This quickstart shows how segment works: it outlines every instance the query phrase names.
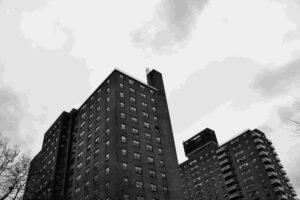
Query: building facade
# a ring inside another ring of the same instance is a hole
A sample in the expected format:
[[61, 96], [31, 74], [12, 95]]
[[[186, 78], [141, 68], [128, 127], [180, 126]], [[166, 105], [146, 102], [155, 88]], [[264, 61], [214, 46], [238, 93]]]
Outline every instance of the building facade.
[[206, 129], [184, 143], [185, 150], [188, 160], [180, 165], [181, 177], [181, 181], [184, 192], [184, 199], [210, 200], [225, 199], [236, 200], [240, 199], [247, 200], [294, 200], [298, 199], [286, 173], [270, 140], [266, 138], [265, 134], [257, 129], [253, 130], [249, 130], [220, 146], [219, 147], [214, 133], [211, 129]]
[[[140, 81], [118, 70], [114, 70], [104, 81], [77, 110], [73, 110], [69, 113], [65, 112], [61, 115], [66, 116], [65, 128], [55, 135], [48, 139], [48, 131], [45, 135], [44, 143], [41, 151], [31, 162], [29, 177], [24, 197], [25, 200], [33, 199], [100, 200], [128, 199], [147, 200], [180, 200], [182, 196], [177, 157], [162, 76], [158, 71], [153, 70], [147, 74], [147, 84]], [[36, 177], [36, 174], [45, 175], [38, 170], [44, 165], [52, 172], [46, 178]], [[54, 162], [52, 166], [48, 162], [50, 151], [56, 151], [50, 155]], [[49, 186], [41, 187], [41, 185], [53, 185]]]

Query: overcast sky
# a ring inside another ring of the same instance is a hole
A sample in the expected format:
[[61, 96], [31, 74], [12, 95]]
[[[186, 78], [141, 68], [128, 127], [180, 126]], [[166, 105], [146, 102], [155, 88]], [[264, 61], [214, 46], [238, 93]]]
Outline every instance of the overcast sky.
[[146, 81], [145, 67], [151, 67], [163, 73], [175, 137], [179, 162], [185, 161], [182, 142], [207, 127], [214, 129], [221, 144], [247, 129], [260, 128], [271, 139], [296, 190], [300, 195], [300, 137], [295, 134], [296, 129], [289, 120], [300, 120], [300, 87], [300, 0], [131, 0], [112, 0], [108, 1], [90, 0], [0, 0], [0, 132], [25, 150], [30, 150], [33, 156], [41, 149], [43, 134], [63, 110], [70, 111], [73, 107], [77, 108], [116, 66], [134, 76]]

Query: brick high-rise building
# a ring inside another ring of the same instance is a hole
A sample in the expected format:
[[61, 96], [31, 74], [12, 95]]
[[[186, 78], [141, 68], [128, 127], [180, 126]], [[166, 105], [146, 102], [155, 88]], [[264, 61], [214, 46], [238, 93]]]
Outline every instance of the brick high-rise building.
[[183, 143], [188, 160], [180, 164], [181, 176], [181, 180], [184, 192], [184, 199], [189, 200], [224, 200], [228, 199], [237, 200], [294, 200], [298, 199], [286, 173], [270, 140], [266, 138], [265, 134], [257, 129], [253, 130], [249, 130], [239, 135], [233, 139], [220, 146], [219, 147], [214, 133], [211, 129], [207, 129]]
[[158, 71], [154, 70], [147, 73], [148, 85], [118, 70], [114, 70], [104, 81], [77, 110], [73, 109], [70, 113], [64, 112], [45, 134], [42, 150], [31, 162], [28, 182], [24, 196], [25, 200], [35, 199], [52, 200], [110, 200], [121, 199], [154, 200], [182, 200], [181, 188], [177, 157], [162, 76]]

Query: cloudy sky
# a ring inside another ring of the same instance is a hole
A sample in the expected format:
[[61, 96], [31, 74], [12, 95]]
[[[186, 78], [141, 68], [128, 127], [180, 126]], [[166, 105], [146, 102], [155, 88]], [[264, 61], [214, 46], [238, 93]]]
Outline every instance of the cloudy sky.
[[19, 145], [25, 150], [30, 150], [33, 155], [40, 150], [44, 133], [63, 110], [68, 111], [79, 106], [116, 66], [140, 79], [145, 80], [145, 67], [155, 68], [163, 73], [171, 115], [177, 148], [180, 162], [185, 160], [182, 146], [182, 142], [208, 126], [215, 130], [221, 144], [247, 129], [259, 128], [264, 131], [272, 141], [299, 195], [300, 193], [300, 136], [295, 133], [297, 129], [290, 120], [300, 120], [300, 77], [300, 0], [294, 0], [127, 0], [112, 0], [108, 1], [90, 0], [0, 0], [0, 132], [14, 143]]

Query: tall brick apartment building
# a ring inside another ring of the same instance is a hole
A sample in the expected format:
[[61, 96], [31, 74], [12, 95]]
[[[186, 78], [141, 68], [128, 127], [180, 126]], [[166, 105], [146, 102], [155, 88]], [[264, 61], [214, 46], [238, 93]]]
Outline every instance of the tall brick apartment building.
[[173, 135], [167, 103], [162, 76], [158, 71], [154, 70], [147, 73], [148, 85], [118, 70], [114, 70], [78, 109], [74, 109], [68, 113], [64, 111], [45, 134], [42, 149], [32, 161], [30, 167], [28, 181], [24, 196], [24, 200], [113, 200], [117, 199], [144, 200], [177, 200], [182, 199], [182, 195], [178, 165]]
[[218, 144], [214, 131], [209, 129], [206, 129], [183, 143], [188, 160], [180, 164], [181, 177], [181, 181], [184, 192], [184, 199], [187, 200], [276, 200], [297, 200], [295, 192], [273, 146], [271, 141], [267, 139], [264, 133], [258, 130], [249, 130], [220, 146]]

